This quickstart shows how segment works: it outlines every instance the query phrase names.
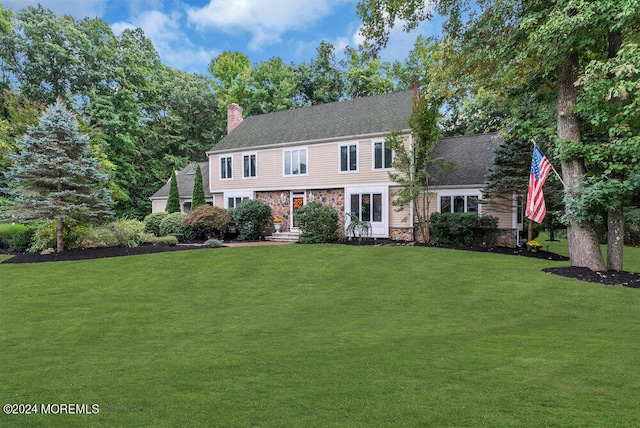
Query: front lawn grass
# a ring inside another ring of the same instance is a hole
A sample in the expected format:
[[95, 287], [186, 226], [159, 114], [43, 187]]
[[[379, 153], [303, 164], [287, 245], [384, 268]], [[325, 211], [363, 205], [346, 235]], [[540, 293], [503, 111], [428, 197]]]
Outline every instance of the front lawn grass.
[[[640, 290], [581, 282], [540, 272], [542, 268], [569, 264], [522, 257], [422, 247], [362, 247], [331, 245], [291, 245], [201, 250], [75, 262], [44, 263], [28, 265], [0, 265], [0, 398], [3, 403], [97, 403], [101, 411], [96, 415], [0, 415], [0, 425], [117, 426], [537, 426], [638, 426], [637, 392], [640, 388]], [[640, 272], [640, 249], [628, 249], [624, 268]]]

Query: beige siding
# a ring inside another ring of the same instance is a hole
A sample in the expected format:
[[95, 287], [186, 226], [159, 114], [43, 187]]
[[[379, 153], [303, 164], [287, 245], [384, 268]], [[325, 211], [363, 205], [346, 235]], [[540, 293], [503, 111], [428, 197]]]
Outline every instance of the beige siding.
[[505, 229], [510, 229], [515, 227], [513, 218], [514, 212], [513, 203], [507, 199], [488, 199], [483, 206], [483, 214], [498, 217], [498, 228]]
[[153, 200], [152, 203], [152, 213], [163, 212], [167, 209], [166, 208], [167, 200], [165, 199], [163, 200]]
[[[261, 189], [265, 190], [286, 189], [335, 188], [352, 185], [375, 184], [389, 184], [388, 170], [375, 170], [373, 166], [373, 141], [384, 141], [380, 138], [373, 140], [369, 139], [363, 140], [304, 145], [284, 148], [276, 148], [219, 155], [215, 154], [210, 156], [210, 180], [212, 191], [226, 191], [250, 189]], [[283, 153], [286, 149], [307, 148], [307, 175], [298, 175], [284, 176], [283, 167]], [[356, 144], [358, 151], [358, 170], [354, 172], [340, 172], [339, 146]], [[243, 168], [242, 163], [243, 153], [257, 153], [257, 178], [242, 179]], [[233, 180], [220, 180], [220, 156], [233, 156]]]
[[213, 205], [217, 207], [224, 208], [224, 195], [221, 193], [214, 193], [213, 196], [214, 203]]
[[398, 212], [396, 211], [397, 207], [393, 205], [393, 201], [398, 198], [393, 195], [398, 189], [398, 187], [389, 187], [389, 226], [401, 228], [406, 227], [411, 227], [412, 223], [410, 217], [410, 209], [407, 207]]

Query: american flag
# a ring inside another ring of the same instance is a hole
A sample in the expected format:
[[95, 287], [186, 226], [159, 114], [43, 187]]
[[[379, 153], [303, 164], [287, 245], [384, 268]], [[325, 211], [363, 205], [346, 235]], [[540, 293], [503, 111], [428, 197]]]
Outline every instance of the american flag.
[[538, 223], [542, 222], [546, 213], [546, 207], [542, 188], [548, 175], [553, 167], [537, 145], [534, 145], [531, 167], [526, 208], [526, 217]]

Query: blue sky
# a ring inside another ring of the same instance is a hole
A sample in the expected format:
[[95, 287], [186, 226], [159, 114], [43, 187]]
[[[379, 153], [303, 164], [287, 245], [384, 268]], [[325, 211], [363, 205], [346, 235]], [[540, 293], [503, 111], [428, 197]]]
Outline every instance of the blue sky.
[[[140, 27], [152, 41], [164, 64], [185, 71], [207, 74], [207, 67], [212, 58], [227, 50], [244, 52], [254, 64], [274, 57], [281, 57], [285, 62], [298, 64], [315, 58], [317, 45], [324, 40], [335, 45], [340, 59], [345, 46], [355, 47], [364, 40], [358, 33], [361, 23], [356, 12], [357, 0], [0, 0], [3, 6], [14, 11], [26, 6], [41, 4], [58, 15], [69, 14], [79, 18], [88, 17], [99, 17], [109, 24], [117, 35], [124, 29]], [[381, 59], [391, 61], [405, 59], [418, 33], [427, 36], [438, 34], [441, 21], [425, 22], [414, 32], [406, 34], [399, 28], [393, 33], [388, 47], [381, 52]]]

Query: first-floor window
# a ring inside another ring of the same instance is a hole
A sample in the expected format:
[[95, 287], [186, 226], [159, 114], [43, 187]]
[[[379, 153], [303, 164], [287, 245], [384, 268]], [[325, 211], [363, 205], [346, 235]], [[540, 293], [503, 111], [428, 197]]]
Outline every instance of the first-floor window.
[[226, 157], [221, 157], [220, 160], [220, 178], [223, 179], [232, 179], [232, 158], [233, 157], [230, 156]]
[[256, 177], [256, 154], [252, 154], [248, 155], [243, 155], [243, 177], [246, 178]]
[[440, 196], [440, 213], [453, 212], [478, 212], [479, 201], [479, 197], [475, 195], [458, 195], [454, 196]]
[[360, 194], [351, 194], [351, 213], [361, 221], [374, 222], [382, 222], [382, 194], [378, 193], [362, 193]]
[[242, 201], [247, 200], [250, 198], [248, 197], [228, 197], [227, 200], [228, 208], [231, 209], [237, 207]]
[[296, 149], [294, 150], [286, 150], [283, 152], [284, 156], [284, 175], [303, 175], [307, 173], [307, 149]]

